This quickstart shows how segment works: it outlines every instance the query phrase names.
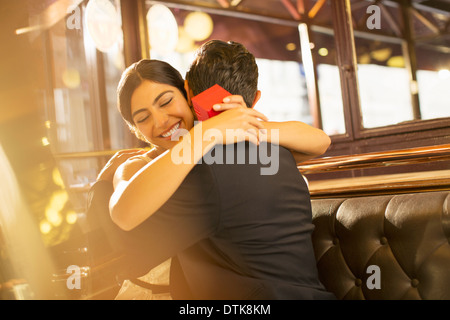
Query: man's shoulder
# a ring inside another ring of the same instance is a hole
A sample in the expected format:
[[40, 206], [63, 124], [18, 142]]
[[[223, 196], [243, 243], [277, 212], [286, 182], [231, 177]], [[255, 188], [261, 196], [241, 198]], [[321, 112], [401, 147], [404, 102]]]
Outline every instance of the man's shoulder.
[[282, 146], [275, 144], [263, 142], [258, 145], [248, 142], [240, 142], [240, 143], [225, 145], [219, 145], [215, 147], [206, 155], [201, 159], [200, 163], [201, 167], [208, 167], [214, 173], [218, 171], [227, 172], [231, 175], [240, 172], [247, 176], [255, 175], [259, 176], [270, 175], [277, 175], [280, 168], [281, 163], [285, 169], [290, 168], [291, 171], [296, 170], [296, 165], [295, 160], [291, 152]]
[[266, 157], [271, 156], [292, 157], [291, 151], [280, 145], [267, 142], [262, 142], [258, 145], [245, 141], [239, 143], [223, 145], [217, 145], [211, 150], [200, 160], [199, 164], [208, 164], [206, 165], [215, 164], [251, 164], [266, 163], [267, 161]]

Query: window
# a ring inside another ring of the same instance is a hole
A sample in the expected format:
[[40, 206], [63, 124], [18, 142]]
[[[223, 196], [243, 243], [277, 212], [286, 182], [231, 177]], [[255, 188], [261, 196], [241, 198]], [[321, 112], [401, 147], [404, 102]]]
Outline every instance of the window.
[[[46, 101], [45, 107], [47, 116], [46, 125], [49, 132], [49, 142], [53, 152], [57, 154], [65, 154], [94, 151], [99, 149], [99, 139], [96, 131], [97, 125], [94, 111], [95, 103], [95, 93], [92, 87], [92, 80], [91, 71], [87, 63], [87, 53], [84, 39], [85, 35], [84, 28], [72, 30], [66, 28], [66, 22], [63, 18], [48, 31], [47, 45], [49, 49], [46, 59], [51, 72], [47, 73], [48, 83], [52, 84], [51, 100]], [[59, 162], [60, 169], [68, 186], [74, 186], [86, 184], [95, 179], [98, 168], [97, 159], [93, 158], [71, 159], [67, 158]]]
[[357, 75], [358, 79], [363, 126], [365, 128], [371, 128], [397, 124], [405, 121], [409, 121], [414, 119], [412, 107], [410, 81], [409, 74], [405, 64], [402, 52], [402, 48], [400, 44], [393, 44], [375, 40], [369, 40], [358, 37], [355, 37], [355, 44], [357, 55], [358, 67], [358, 71]]
[[416, 51], [418, 56], [417, 79], [421, 117], [423, 120], [439, 118], [450, 117], [450, 41], [443, 35], [435, 37], [432, 41], [416, 42]]
[[[161, 27], [162, 22], [166, 24], [166, 30], [172, 30], [174, 21], [178, 26], [178, 42], [169, 50], [161, 46], [160, 41], [155, 40], [152, 48], [152, 39], [150, 39], [150, 58], [166, 61], [176, 68], [184, 76], [194, 58], [195, 50], [204, 42], [210, 39], [233, 40], [241, 43], [246, 46], [251, 53], [255, 55], [259, 73], [259, 81], [258, 86], [262, 93], [261, 98], [254, 108], [265, 114], [269, 119], [276, 121], [297, 120], [312, 124], [313, 120], [308, 100], [304, 70], [299, 52], [299, 38], [297, 26], [282, 26], [216, 14], [210, 14], [193, 10], [184, 10], [177, 8], [162, 8], [160, 4], [149, 5], [146, 14], [149, 36], [158, 37], [157, 29]], [[152, 15], [152, 10], [158, 11], [162, 15], [168, 15], [164, 21], [160, 21]], [[205, 28], [211, 30], [201, 38], [193, 39], [197, 35], [203, 32]], [[273, 44], [270, 48], [265, 43], [272, 40]], [[167, 31], [163, 36], [171, 38]], [[195, 33], [188, 33], [191, 29], [196, 30]], [[192, 21], [196, 21], [196, 25], [191, 25]], [[199, 21], [204, 19], [203, 26]], [[170, 18], [171, 14], [175, 19]]]
[[[444, 4], [439, 8], [428, 5], [420, 5], [415, 2], [410, 3], [383, 1], [376, 2], [356, 0], [349, 2], [332, 1], [333, 34], [336, 46], [341, 84], [346, 136], [332, 135], [333, 143], [326, 155], [339, 155], [400, 149], [448, 143], [448, 129], [450, 124], [449, 111], [446, 107], [447, 91], [438, 89], [447, 84], [448, 53], [450, 46], [445, 35], [450, 19], [450, 15]], [[374, 28], [367, 22], [374, 19], [380, 19]], [[379, 9], [374, 11], [367, 10], [374, 6]]]
[[315, 60], [317, 68], [318, 82], [318, 90], [320, 102], [320, 107], [323, 130], [329, 135], [334, 135], [343, 134], [346, 132], [342, 99], [339, 70], [336, 59], [336, 49], [333, 35], [329, 34], [312, 31], [312, 36], [314, 43]]
[[294, 120], [312, 124], [311, 114], [309, 107], [306, 85], [303, 67], [301, 63], [294, 61], [286, 61], [263, 59], [257, 59], [257, 63], [259, 72], [259, 81], [258, 86], [262, 93], [262, 95], [255, 108], [264, 114], [272, 121], [279, 121]]
[[[450, 19], [450, 13], [431, 7], [410, 5], [381, 1], [375, 5], [378, 9], [380, 22], [377, 28], [368, 30], [364, 22], [368, 19], [367, 8], [371, 3], [365, 1], [353, 1], [351, 8], [357, 35], [354, 37], [358, 64], [358, 76], [363, 123], [363, 128], [372, 128], [398, 124], [406, 121], [436, 119], [450, 116], [449, 108], [445, 108], [445, 102], [448, 97], [447, 90], [444, 89], [448, 82], [446, 75], [449, 69], [449, 61], [450, 44], [445, 36], [447, 24]], [[359, 31], [365, 31], [364, 35]]]
[[[115, 150], [133, 147], [134, 138], [117, 110], [116, 90], [120, 77], [125, 67], [123, 52], [123, 37], [119, 26], [115, 38], [107, 39], [112, 33], [114, 25], [121, 25], [120, 1], [85, 1], [75, 8], [72, 14], [80, 23], [78, 27], [68, 27], [70, 14], [56, 22], [45, 34], [43, 41], [46, 48], [43, 64], [47, 66], [47, 83], [50, 88], [44, 103], [46, 122], [50, 146], [58, 161], [58, 165], [67, 187], [73, 190], [72, 196], [75, 206], [80, 213], [84, 211], [86, 203], [85, 192], [90, 183], [94, 182], [100, 170]], [[94, 15], [90, 15], [91, 10], [97, 10]], [[108, 24], [108, 29], [102, 23]], [[108, 37], [104, 36], [107, 31]]]

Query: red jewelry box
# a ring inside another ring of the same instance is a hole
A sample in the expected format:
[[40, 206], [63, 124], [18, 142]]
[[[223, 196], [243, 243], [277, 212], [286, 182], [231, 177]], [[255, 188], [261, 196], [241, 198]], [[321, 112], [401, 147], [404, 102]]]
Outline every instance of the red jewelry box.
[[223, 111], [215, 111], [212, 106], [219, 103], [223, 103], [223, 99], [231, 94], [220, 86], [216, 84], [215, 85], [202, 92], [191, 99], [192, 101], [195, 112], [199, 121], [203, 121], [216, 115]]

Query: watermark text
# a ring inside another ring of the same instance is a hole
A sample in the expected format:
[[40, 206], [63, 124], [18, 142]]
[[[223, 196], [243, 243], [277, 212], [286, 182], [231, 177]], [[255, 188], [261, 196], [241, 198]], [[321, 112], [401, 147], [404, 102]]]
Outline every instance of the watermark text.
[[[181, 133], [171, 140], [178, 141], [179, 137], [183, 136], [184, 143], [179, 143], [173, 147], [171, 157], [174, 164], [192, 164], [193, 159], [201, 159], [196, 163], [217, 164], [261, 164], [260, 175], [273, 175], [277, 173], [279, 168], [279, 129], [272, 129], [270, 132], [270, 143], [265, 143], [264, 138], [265, 135], [260, 135], [262, 142], [257, 146], [250, 142], [248, 149], [244, 143], [237, 142], [250, 141], [255, 137], [254, 133], [249, 132], [239, 129], [227, 129], [224, 135], [220, 129], [211, 128], [207, 130], [202, 134], [202, 124], [198, 123], [194, 128], [193, 138], [188, 130], [180, 129]], [[202, 157], [202, 153], [204, 149], [211, 150]], [[225, 141], [226, 147], [220, 147]]]

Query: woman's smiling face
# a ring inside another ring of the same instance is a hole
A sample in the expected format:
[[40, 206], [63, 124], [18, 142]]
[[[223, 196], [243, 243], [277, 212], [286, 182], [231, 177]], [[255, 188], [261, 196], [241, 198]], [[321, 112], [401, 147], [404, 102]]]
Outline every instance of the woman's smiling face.
[[[161, 147], [165, 149], [169, 149], [177, 143], [179, 135], [183, 133], [180, 129], [189, 130], [194, 126], [194, 116], [183, 94], [176, 88], [170, 85], [153, 82], [145, 79], [138, 88], [133, 93], [131, 99], [131, 110], [132, 118], [136, 127], [141, 133], [151, 144]], [[173, 137], [176, 140], [172, 141]]]

